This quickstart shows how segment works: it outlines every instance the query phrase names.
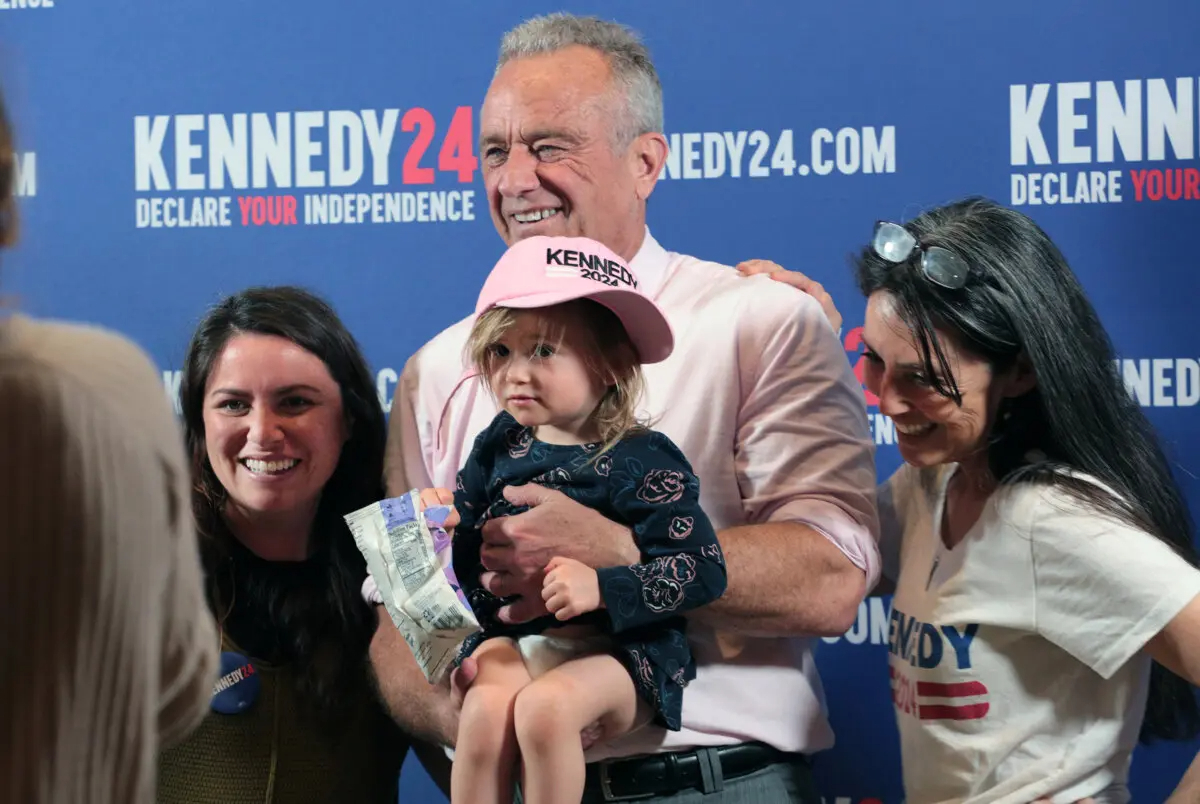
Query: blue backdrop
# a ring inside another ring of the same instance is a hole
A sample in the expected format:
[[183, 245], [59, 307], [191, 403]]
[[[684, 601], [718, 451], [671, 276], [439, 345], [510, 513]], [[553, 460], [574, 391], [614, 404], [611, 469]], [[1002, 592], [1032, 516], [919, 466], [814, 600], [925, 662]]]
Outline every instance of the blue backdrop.
[[[491, 225], [475, 158], [476, 120], [502, 32], [529, 15], [561, 8], [543, 3], [174, 0], [0, 0], [0, 74], [18, 130], [23, 244], [4, 264], [4, 290], [32, 313], [100, 322], [129, 334], [156, 357], [173, 398], [187, 337], [207, 304], [250, 283], [302, 283], [328, 296], [361, 340], [388, 406], [397, 370], [425, 340], [466, 313], [502, 245]], [[1197, 159], [1200, 4], [1178, 0], [1144, 0], [1140, 3], [1027, 0], [981, 4], [928, 0], [819, 3], [609, 2], [563, 3], [566, 9], [619, 19], [643, 31], [662, 75], [672, 157], [650, 204], [650, 225], [665, 247], [730, 263], [765, 256], [811, 274], [830, 287], [845, 314], [847, 358], [855, 362], [863, 306], [850, 282], [846, 256], [866, 239], [876, 218], [908, 219], [923, 208], [974, 192], [1019, 205], [1057, 238], [1094, 299], [1121, 352], [1126, 379], [1167, 440], [1194, 511], [1200, 513], [1199, 346], [1193, 325], [1200, 176]], [[816, 763], [828, 803], [902, 800], [886, 663], [887, 599], [864, 603], [855, 629], [819, 650], [838, 744]], [[1162, 802], [1197, 745], [1140, 750], [1134, 768], [1135, 801]], [[881, 476], [898, 466], [892, 424], [871, 405]], [[401, 789], [405, 801], [443, 800], [410, 761]]]

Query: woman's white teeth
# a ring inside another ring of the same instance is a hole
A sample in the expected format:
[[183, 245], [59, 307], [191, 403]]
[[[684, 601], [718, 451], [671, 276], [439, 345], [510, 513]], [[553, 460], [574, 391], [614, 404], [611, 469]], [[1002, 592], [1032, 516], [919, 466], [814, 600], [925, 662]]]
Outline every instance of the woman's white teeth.
[[259, 474], [273, 474], [285, 471], [295, 466], [299, 461], [295, 459], [276, 461], [265, 461], [253, 459], [246, 459], [242, 462], [252, 473]]
[[896, 428], [900, 433], [911, 436], [915, 436], [922, 435], [932, 430], [936, 424], [932, 423], [927, 423], [919, 425], [902, 425], [897, 422]]
[[545, 209], [531, 212], [514, 214], [514, 218], [521, 223], [531, 223], [546, 219], [558, 214], [559, 209]]

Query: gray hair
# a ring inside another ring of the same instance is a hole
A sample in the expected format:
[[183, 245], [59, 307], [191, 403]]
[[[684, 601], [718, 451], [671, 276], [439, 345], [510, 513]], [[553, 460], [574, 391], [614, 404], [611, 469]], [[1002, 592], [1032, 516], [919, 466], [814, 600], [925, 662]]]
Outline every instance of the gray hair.
[[649, 52], [635, 31], [623, 25], [593, 17], [582, 17], [560, 12], [532, 18], [506, 33], [502, 39], [496, 71], [512, 59], [541, 54], [549, 54], [573, 45], [591, 48], [605, 56], [612, 70], [614, 82], [623, 93], [625, 112], [622, 122], [614, 133], [618, 146], [623, 149], [638, 136], [647, 133], [662, 133], [664, 126], [661, 84]]

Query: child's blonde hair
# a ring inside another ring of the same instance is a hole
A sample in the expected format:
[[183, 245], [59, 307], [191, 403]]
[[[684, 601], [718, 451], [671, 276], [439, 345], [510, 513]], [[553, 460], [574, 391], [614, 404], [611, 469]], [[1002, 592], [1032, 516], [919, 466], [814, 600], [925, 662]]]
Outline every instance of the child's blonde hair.
[[564, 310], [563, 319], [578, 323], [583, 343], [582, 356], [586, 366], [606, 385], [606, 390], [590, 417], [599, 432], [603, 447], [593, 456], [593, 460], [625, 437], [649, 427], [637, 417], [637, 406], [644, 390], [644, 377], [637, 351], [620, 320], [611, 310], [596, 302], [586, 299], [577, 299], [548, 307], [525, 310], [500, 307], [491, 308], [478, 317], [467, 340], [466, 358], [480, 371], [489, 390], [494, 394], [491, 381], [496, 359], [493, 349], [515, 322], [517, 312], [538, 313], [541, 324], [540, 339], [550, 345], [560, 344], [565, 338], [567, 325], [541, 313], [552, 310]]

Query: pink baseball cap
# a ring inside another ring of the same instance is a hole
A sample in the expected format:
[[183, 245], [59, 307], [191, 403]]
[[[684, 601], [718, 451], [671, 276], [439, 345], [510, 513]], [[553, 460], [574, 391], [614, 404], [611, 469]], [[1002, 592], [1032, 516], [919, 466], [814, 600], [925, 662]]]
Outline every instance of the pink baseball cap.
[[577, 299], [590, 299], [608, 308], [620, 319], [637, 351], [641, 362], [646, 364], [664, 361], [673, 351], [673, 335], [671, 327], [661, 309], [638, 289], [637, 281], [623, 260], [605, 246], [589, 238], [536, 236], [520, 240], [509, 248], [499, 260], [485, 282], [477, 301], [476, 315], [494, 307], [525, 309], [545, 307]]

